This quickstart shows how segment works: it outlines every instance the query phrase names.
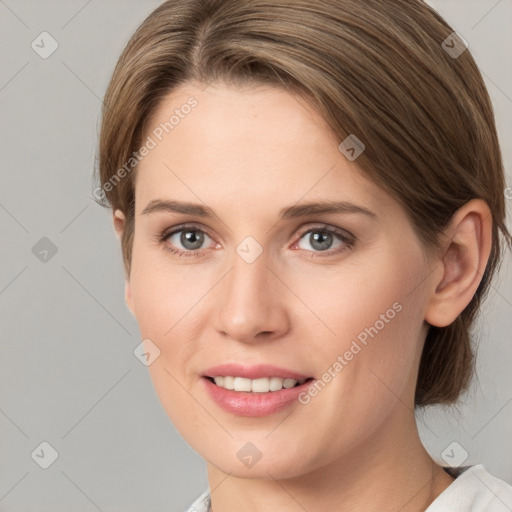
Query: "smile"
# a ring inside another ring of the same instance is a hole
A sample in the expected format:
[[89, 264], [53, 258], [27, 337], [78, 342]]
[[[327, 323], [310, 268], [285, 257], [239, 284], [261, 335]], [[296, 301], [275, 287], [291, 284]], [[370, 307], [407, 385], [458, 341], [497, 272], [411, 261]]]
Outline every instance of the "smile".
[[283, 389], [289, 389], [300, 385], [313, 378], [299, 380], [291, 378], [272, 377], [268, 378], [267, 377], [252, 379], [242, 377], [226, 376], [218, 376], [216, 377], [207, 377], [210, 381], [215, 383], [218, 386], [228, 390], [232, 390], [240, 392], [247, 392], [260, 393], [275, 392]]

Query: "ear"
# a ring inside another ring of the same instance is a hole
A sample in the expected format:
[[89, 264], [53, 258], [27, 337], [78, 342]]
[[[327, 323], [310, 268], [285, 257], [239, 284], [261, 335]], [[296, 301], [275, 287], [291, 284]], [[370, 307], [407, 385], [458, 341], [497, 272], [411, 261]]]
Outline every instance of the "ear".
[[[115, 231], [117, 236], [119, 240], [121, 240], [125, 225], [125, 214], [119, 209], [115, 209], [113, 216], [113, 222]], [[130, 282], [129, 276], [125, 276], [125, 302], [128, 308], [132, 314], [134, 314], [132, 300]]]
[[113, 221], [115, 233], [119, 240], [121, 240], [123, 230], [124, 230], [125, 219], [125, 215], [124, 214], [120, 209], [116, 209], [113, 214]]
[[429, 324], [439, 327], [444, 327], [450, 325], [471, 301], [480, 283], [490, 255], [492, 240], [492, 215], [486, 202], [480, 199], [473, 199], [455, 212], [449, 225], [444, 232], [445, 241], [441, 254], [436, 257], [435, 265], [443, 269], [442, 276], [433, 283], [433, 288], [428, 305], [425, 319]]

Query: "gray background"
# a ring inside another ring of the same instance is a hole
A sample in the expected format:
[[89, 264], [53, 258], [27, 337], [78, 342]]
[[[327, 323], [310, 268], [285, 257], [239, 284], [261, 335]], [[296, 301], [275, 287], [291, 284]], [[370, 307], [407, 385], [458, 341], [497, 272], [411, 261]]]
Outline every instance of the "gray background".
[[[207, 485], [204, 461], [182, 439], [165, 414], [152, 387], [148, 371], [132, 354], [140, 342], [137, 324], [124, 304], [121, 253], [111, 222], [110, 212], [93, 203], [91, 177], [97, 145], [101, 99], [118, 56], [138, 24], [161, 2], [157, 0], [78, 0], [58, 1], [0, 0], [0, 109], [1, 171], [0, 206], [0, 337], [3, 356], [0, 360], [0, 429], [1, 435], [0, 512], [63, 511], [183, 511]], [[512, 448], [510, 440], [512, 417], [511, 359], [512, 292], [509, 253], [478, 322], [478, 378], [458, 409], [435, 407], [419, 414], [420, 433], [429, 451], [440, 463], [445, 449], [459, 458], [468, 453], [466, 464], [483, 463], [490, 472], [512, 484]], [[511, 187], [512, 66], [512, 0], [437, 0], [430, 2], [467, 41], [482, 72], [494, 104], [509, 182]], [[30, 45], [42, 31], [48, 31], [60, 46], [48, 59], [42, 59]], [[31, 455], [44, 440], [58, 452], [58, 458], [47, 470], [40, 467]], [[58, 251], [44, 262], [32, 252], [48, 244], [47, 237]]]

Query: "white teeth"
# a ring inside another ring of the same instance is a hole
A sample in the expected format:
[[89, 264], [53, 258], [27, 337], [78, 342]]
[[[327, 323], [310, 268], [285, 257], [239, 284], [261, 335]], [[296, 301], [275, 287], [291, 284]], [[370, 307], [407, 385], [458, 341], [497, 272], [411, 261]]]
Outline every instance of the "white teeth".
[[270, 390], [270, 379], [266, 378], [260, 378], [252, 380], [246, 379], [250, 381], [250, 390], [254, 392], [269, 392]]
[[221, 376], [217, 376], [219, 377], [215, 377], [214, 380], [215, 384], [221, 387], [225, 387], [224, 383], [225, 377]]
[[289, 389], [287, 388], [292, 388], [298, 381], [294, 379], [288, 378], [283, 380], [283, 387]]
[[301, 384], [305, 382], [306, 379], [300, 380], [289, 378], [284, 379], [278, 377], [251, 379], [241, 377], [225, 376], [218, 376], [214, 378], [215, 385], [231, 390], [249, 392], [263, 393], [271, 391], [278, 391], [284, 388], [287, 389], [294, 387], [297, 383]]
[[273, 377], [269, 379], [269, 390], [272, 391], [277, 391], [281, 389], [282, 389], [283, 379], [277, 377]]
[[251, 390], [251, 380], [246, 378], [239, 377], [235, 377], [234, 380], [234, 390], [237, 391], [241, 391], [250, 392]]

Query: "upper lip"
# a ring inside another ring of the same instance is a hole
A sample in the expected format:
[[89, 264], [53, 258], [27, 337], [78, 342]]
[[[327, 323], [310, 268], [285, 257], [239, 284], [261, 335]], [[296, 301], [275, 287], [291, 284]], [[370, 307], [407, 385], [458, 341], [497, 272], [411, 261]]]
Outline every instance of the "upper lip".
[[276, 377], [287, 378], [291, 378], [297, 380], [309, 379], [311, 376], [307, 375], [288, 369], [272, 365], [265, 364], [249, 365], [245, 365], [234, 363], [227, 363], [211, 367], [204, 371], [203, 376], [208, 377], [227, 376], [242, 377], [252, 379]]

